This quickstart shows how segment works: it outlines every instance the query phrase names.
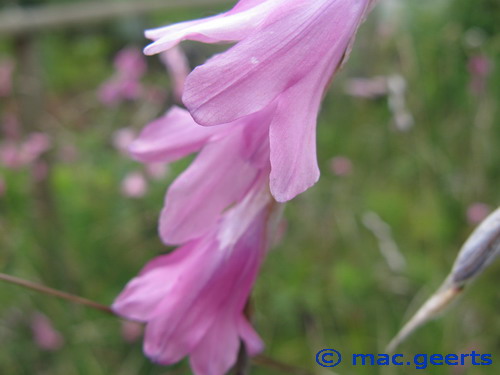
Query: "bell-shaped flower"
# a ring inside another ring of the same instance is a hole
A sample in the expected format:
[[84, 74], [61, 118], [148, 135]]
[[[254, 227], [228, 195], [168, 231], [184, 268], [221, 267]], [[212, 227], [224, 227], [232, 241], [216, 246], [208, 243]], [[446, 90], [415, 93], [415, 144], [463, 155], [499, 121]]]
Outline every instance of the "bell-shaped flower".
[[319, 177], [316, 155], [315, 127], [322, 96], [333, 74], [345, 60], [356, 32], [374, 0], [240, 0], [232, 10], [222, 14], [198, 20], [185, 22], [147, 31], [146, 36], [155, 41], [144, 50], [149, 55], [170, 49], [183, 40], [193, 40], [207, 43], [226, 42], [237, 42], [230, 49], [209, 59], [206, 63], [198, 67], [187, 77], [183, 100], [196, 122], [202, 125], [217, 125], [230, 123], [245, 117], [271, 108], [269, 130], [271, 172], [270, 177], [271, 192], [278, 201], [287, 201], [313, 185]]
[[113, 311], [126, 318], [146, 323], [144, 353], [154, 361], [161, 364], [173, 364], [188, 355], [194, 374], [199, 375], [224, 375], [236, 361], [241, 339], [249, 355], [254, 355], [262, 350], [264, 345], [244, 314], [245, 306], [258, 271], [267, 250], [273, 219], [278, 207], [268, 192], [267, 178], [263, 173], [254, 183], [245, 199], [225, 212], [214, 228], [199, 238], [191, 240], [173, 252], [156, 258], [146, 265], [137, 277], [131, 280], [113, 304]]

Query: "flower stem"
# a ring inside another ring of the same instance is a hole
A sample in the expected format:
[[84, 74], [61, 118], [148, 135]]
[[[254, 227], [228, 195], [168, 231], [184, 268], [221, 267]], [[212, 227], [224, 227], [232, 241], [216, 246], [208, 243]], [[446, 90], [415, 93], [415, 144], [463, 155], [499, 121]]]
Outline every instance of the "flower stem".
[[2, 273], [0, 273], [0, 280], [39, 292], [59, 298], [64, 299], [71, 302], [79, 304], [113, 315], [115, 315], [111, 308], [107, 306], [90, 300], [85, 298], [61, 291], [30, 281], [13, 276]]

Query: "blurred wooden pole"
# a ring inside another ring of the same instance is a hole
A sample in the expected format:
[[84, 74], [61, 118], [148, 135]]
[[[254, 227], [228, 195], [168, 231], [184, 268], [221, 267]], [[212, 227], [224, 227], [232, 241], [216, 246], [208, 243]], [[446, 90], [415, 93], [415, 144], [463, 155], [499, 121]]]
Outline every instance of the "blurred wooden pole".
[[14, 7], [0, 12], [0, 36], [9, 36], [46, 30], [52, 28], [87, 25], [93, 23], [106, 21], [110, 19], [143, 14], [155, 11], [200, 6], [208, 6], [222, 4], [232, 4], [231, 0], [149, 0], [145, 1], [98, 1], [86, 2], [82, 1], [72, 4], [49, 5], [33, 7]]

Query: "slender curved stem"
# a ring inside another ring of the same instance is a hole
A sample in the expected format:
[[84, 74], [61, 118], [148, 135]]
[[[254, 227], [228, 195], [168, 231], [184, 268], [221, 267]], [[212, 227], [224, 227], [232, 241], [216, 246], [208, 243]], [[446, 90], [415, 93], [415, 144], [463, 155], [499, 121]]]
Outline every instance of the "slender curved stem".
[[115, 315], [115, 314], [110, 307], [93, 301], [85, 298], [51, 288], [43, 285], [20, 278], [6, 274], [0, 272], [0, 280], [16, 285], [20, 286], [39, 292], [59, 298], [64, 299], [71, 302], [79, 304], [104, 312], [108, 314]]

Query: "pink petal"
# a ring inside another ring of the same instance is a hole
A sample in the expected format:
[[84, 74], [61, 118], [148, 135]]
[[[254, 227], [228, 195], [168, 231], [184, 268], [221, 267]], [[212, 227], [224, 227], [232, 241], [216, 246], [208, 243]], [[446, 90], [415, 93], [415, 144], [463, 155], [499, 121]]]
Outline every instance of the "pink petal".
[[241, 150], [244, 146], [245, 139], [240, 132], [236, 132], [216, 142], [207, 145], [187, 170], [175, 180], [169, 189], [166, 196], [165, 205], [160, 218], [160, 234], [163, 241], [167, 244], [179, 244], [200, 236], [216, 224], [219, 214], [231, 204], [241, 199], [257, 176], [258, 170], [252, 163], [241, 156]]
[[[213, 125], [230, 122], [236, 119], [263, 109], [281, 93], [301, 80], [326, 59], [331, 60], [331, 53], [335, 53], [335, 60], [341, 60], [354, 34], [369, 1], [318, 0], [312, 1], [288, 2], [287, 6], [275, 11], [267, 17], [266, 22], [258, 32], [254, 32], [226, 52], [215, 56], [203, 65], [196, 68], [187, 78], [183, 100], [197, 122], [204, 125]], [[318, 87], [317, 90], [323, 91], [324, 87]]]
[[254, 1], [245, 1], [235, 7], [231, 11], [218, 15], [198, 20], [184, 22], [146, 31], [146, 37], [156, 41], [145, 48], [144, 53], [150, 55], [155, 54], [169, 49], [184, 40], [190, 40], [211, 43], [237, 41], [242, 39], [249, 35], [253, 30], [265, 21], [265, 16], [270, 10], [279, 6], [285, 0], [261, 1]]
[[163, 116], [147, 125], [138, 138], [130, 144], [129, 150], [133, 157], [140, 161], [149, 163], [154, 162], [169, 162], [177, 160], [199, 150], [211, 137], [223, 131], [223, 128], [209, 129], [200, 126], [196, 124], [188, 112], [178, 107], [173, 107]]
[[211, 327], [199, 344], [195, 350], [193, 350], [190, 356], [190, 363], [195, 375], [224, 375], [235, 364], [239, 350], [240, 342], [234, 317], [219, 316], [215, 323]]

